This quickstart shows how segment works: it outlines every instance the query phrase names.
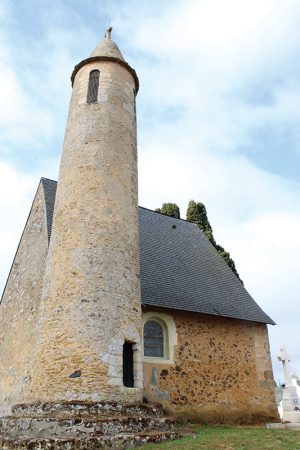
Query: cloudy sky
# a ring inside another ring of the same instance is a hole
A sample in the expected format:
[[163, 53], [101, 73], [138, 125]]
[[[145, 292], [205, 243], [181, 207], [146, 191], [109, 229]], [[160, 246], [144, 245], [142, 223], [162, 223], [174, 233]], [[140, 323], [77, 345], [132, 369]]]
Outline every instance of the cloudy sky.
[[57, 179], [58, 168], [71, 89], [69, 77], [75, 64], [88, 56], [104, 33], [109, 20], [114, 29], [113, 35], [127, 61], [137, 70], [141, 87], [138, 96], [138, 125], [140, 205], [153, 209], [168, 201], [178, 203], [184, 219], [188, 199], [205, 202], [217, 242], [229, 250], [248, 291], [278, 325], [269, 329], [276, 380], [284, 380], [276, 357], [279, 345], [286, 345], [293, 359], [293, 370], [300, 375], [299, 319], [300, 211], [300, 1], [296, 0], [122, 0], [0, 0], [0, 287], [2, 291], [40, 176]]

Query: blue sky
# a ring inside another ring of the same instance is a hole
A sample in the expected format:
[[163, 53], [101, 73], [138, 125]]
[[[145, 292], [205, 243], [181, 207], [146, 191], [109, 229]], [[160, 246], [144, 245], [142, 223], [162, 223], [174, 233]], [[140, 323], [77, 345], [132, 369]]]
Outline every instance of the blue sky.
[[[0, 0], [0, 198], [0, 288], [3, 288], [40, 176], [57, 179], [58, 169], [71, 90], [70, 75], [75, 64], [89, 55], [102, 37], [109, 19], [114, 29], [113, 35], [125, 58], [137, 70], [141, 86], [137, 102], [138, 127], [140, 206], [155, 208], [167, 201], [179, 203], [184, 218], [188, 199], [205, 202], [217, 241], [230, 251], [246, 287], [256, 300], [279, 325], [270, 329], [271, 351], [275, 358], [280, 344], [285, 344], [293, 358], [293, 368], [300, 376], [300, 349], [295, 338], [299, 330], [300, 202], [300, 3], [296, 0], [164, 0], [80, 1]], [[274, 357], [275, 378], [283, 380], [279, 365]]]

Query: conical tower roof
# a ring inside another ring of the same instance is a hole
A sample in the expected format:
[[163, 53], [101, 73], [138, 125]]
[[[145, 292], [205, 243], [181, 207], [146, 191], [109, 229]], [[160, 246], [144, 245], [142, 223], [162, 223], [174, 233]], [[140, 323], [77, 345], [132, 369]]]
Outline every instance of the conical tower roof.
[[139, 81], [137, 75], [135, 71], [125, 60], [122, 55], [122, 54], [117, 45], [111, 38], [111, 33], [112, 29], [111, 27], [106, 30], [105, 37], [104, 41], [100, 41], [98, 45], [92, 53], [89, 58], [83, 60], [75, 66], [71, 76], [72, 87], [74, 82], [76, 74], [81, 68], [87, 64], [92, 63], [96, 61], [108, 61], [116, 63], [121, 65], [127, 69], [132, 75], [135, 81], [136, 88], [136, 94], [139, 89]]
[[111, 38], [111, 33], [112, 29], [111, 27], [106, 31], [105, 35], [105, 39], [99, 42], [98, 46], [97, 46], [93, 52], [92, 51], [91, 57], [96, 57], [100, 56], [117, 58], [122, 60], [125, 61], [117, 45]]

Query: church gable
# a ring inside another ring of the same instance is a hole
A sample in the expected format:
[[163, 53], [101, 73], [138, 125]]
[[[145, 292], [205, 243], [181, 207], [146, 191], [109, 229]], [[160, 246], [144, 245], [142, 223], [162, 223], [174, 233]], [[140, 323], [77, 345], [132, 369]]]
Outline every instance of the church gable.
[[[19, 398], [22, 391], [22, 398], [30, 389], [30, 378], [31, 361], [34, 354], [34, 349], [39, 306], [43, 284], [43, 278], [48, 247], [45, 198], [45, 191], [42, 181], [39, 186], [32, 205], [11, 269], [1, 301], [0, 310], [0, 353], [5, 363], [0, 365], [0, 409], [7, 403], [14, 403], [14, 400]], [[9, 391], [9, 398], [2, 396]]]

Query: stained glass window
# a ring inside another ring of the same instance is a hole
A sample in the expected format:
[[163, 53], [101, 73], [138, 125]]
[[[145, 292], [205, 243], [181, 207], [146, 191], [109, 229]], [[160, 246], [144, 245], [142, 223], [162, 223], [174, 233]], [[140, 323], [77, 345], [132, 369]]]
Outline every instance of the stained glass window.
[[164, 357], [164, 339], [162, 326], [158, 322], [154, 321], [147, 321], [144, 326], [144, 356], [155, 357]]

